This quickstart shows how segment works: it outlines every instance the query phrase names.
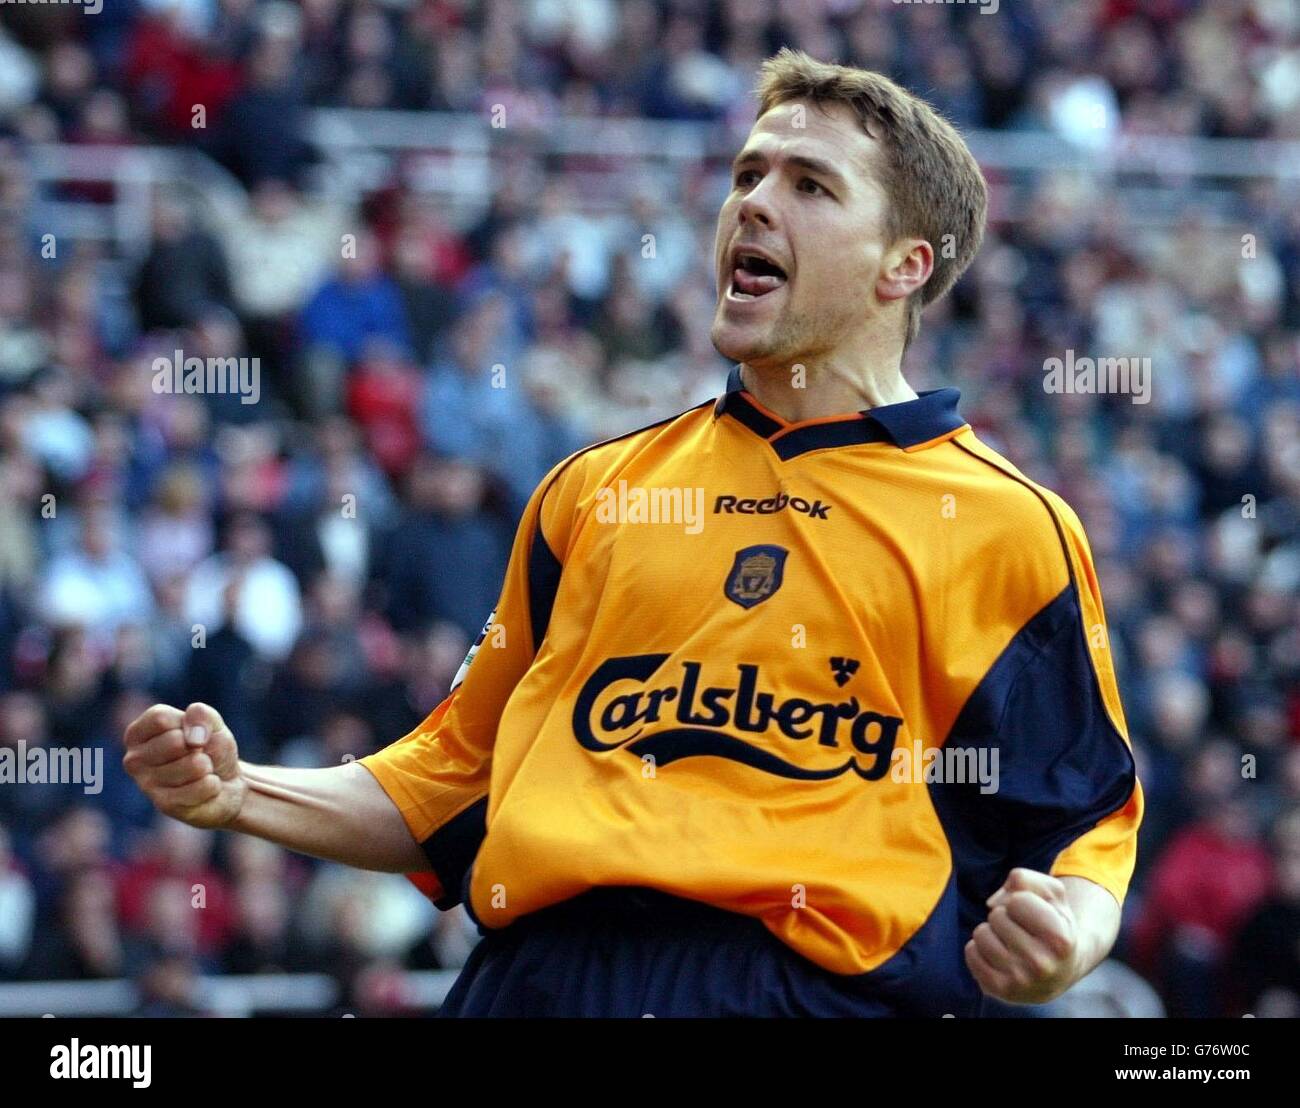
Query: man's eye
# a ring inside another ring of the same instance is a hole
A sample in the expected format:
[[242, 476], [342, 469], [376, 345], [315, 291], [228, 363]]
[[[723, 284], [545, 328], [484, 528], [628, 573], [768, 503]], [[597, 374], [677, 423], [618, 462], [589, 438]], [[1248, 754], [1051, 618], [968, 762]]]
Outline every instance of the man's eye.
[[802, 178], [798, 186], [802, 191], [809, 192], [810, 195], [815, 195], [827, 191], [819, 183], [810, 178]]
[[744, 187], [751, 183], [758, 173], [754, 170], [742, 170], [736, 176], [735, 181], [736, 187]]

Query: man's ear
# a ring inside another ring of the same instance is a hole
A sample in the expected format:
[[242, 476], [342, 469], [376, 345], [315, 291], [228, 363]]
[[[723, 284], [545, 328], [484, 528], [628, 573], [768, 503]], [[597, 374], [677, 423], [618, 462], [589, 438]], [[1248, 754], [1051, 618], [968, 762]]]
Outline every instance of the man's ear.
[[934, 253], [930, 243], [924, 239], [907, 238], [896, 241], [889, 249], [882, 260], [882, 268], [876, 284], [876, 293], [881, 300], [888, 301], [906, 299], [922, 287], [933, 273]]

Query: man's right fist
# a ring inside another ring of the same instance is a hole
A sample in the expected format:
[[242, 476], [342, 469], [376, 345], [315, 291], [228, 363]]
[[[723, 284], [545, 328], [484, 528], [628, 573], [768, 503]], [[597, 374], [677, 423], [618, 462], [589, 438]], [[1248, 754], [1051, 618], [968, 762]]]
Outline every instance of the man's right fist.
[[151, 706], [128, 726], [124, 738], [123, 766], [159, 811], [195, 827], [214, 828], [229, 825], [239, 813], [248, 786], [241, 775], [235, 738], [214, 708], [202, 703], [192, 703], [185, 711], [163, 704]]

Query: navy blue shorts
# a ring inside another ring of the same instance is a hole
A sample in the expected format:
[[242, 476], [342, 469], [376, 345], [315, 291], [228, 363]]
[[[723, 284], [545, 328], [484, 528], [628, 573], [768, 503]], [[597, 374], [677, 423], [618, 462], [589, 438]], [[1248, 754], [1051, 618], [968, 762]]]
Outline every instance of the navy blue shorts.
[[438, 1014], [469, 1017], [743, 1017], [820, 1016], [883, 1017], [904, 1014], [878, 996], [863, 978], [843, 977], [819, 968], [777, 939], [758, 920], [648, 889], [601, 888], [524, 917], [501, 930], [486, 930]]

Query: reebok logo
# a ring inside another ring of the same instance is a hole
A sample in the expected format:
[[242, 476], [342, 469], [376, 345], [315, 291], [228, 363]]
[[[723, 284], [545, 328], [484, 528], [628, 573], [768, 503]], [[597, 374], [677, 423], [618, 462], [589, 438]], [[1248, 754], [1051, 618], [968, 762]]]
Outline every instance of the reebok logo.
[[817, 499], [811, 503], [804, 498], [778, 493], [777, 495], [763, 499], [749, 498], [741, 498], [731, 495], [721, 495], [716, 498], [713, 510], [714, 514], [774, 514], [787, 509], [807, 515], [811, 518], [827, 519], [832, 506]]

